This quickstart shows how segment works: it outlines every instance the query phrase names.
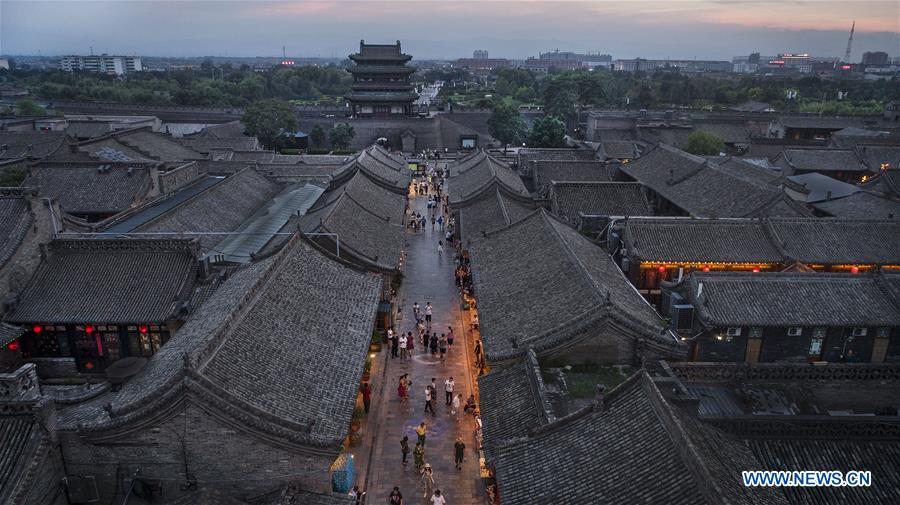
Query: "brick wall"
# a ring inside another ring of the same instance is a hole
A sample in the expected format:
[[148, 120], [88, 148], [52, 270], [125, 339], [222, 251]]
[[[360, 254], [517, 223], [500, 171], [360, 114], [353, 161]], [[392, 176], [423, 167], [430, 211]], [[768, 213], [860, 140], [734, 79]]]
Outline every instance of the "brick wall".
[[337, 454], [317, 456], [304, 455], [264, 442], [259, 438], [229, 425], [191, 402], [180, 412], [164, 422], [137, 427], [134, 431], [118, 435], [113, 439], [93, 442], [85, 436], [92, 433], [60, 432], [68, 475], [96, 476], [101, 495], [100, 503], [110, 503], [117, 489], [127, 488], [133, 475], [149, 480], [160, 479], [164, 499], [170, 500], [186, 493], [181, 489], [186, 483], [185, 472], [198, 481], [243, 498], [255, 496], [280, 488], [287, 481], [298, 482], [309, 490], [330, 491], [330, 466]]
[[160, 193], [164, 194], [172, 192], [180, 188], [197, 179], [200, 175], [199, 167], [197, 163], [189, 163], [164, 173], [159, 173], [159, 189]]

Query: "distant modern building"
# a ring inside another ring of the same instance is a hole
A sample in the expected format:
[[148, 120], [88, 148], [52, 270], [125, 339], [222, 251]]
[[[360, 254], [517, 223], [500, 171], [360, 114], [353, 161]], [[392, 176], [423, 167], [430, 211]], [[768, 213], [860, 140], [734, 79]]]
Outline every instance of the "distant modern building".
[[473, 59], [480, 60], [488, 59], [489, 58], [488, 51], [486, 50], [475, 50], [473, 53]]
[[633, 72], [643, 71], [670, 70], [689, 73], [731, 72], [733, 68], [733, 62], [712, 60], [652, 60], [637, 58], [636, 59], [616, 60], [612, 63], [612, 68], [617, 71]]
[[551, 69], [569, 70], [579, 68], [582, 66], [581, 61], [577, 59], [555, 58], [545, 59], [547, 58], [535, 58], [531, 57], [526, 60], [524, 64], [524, 68], [541, 73], [547, 73]]
[[103, 55], [70, 55], [62, 57], [60, 64], [60, 68], [65, 71], [85, 71], [115, 75], [123, 75], [127, 73], [143, 71], [143, 68], [140, 57], [130, 56], [118, 56], [102, 54]]
[[876, 51], [872, 52], [864, 52], [862, 58], [862, 63], [865, 65], [888, 65], [890, 61], [889, 57], [887, 53], [882, 51]]
[[0, 58], [0, 69], [10, 70], [10, 66], [9, 59], [5, 58]]
[[353, 117], [367, 117], [408, 116], [412, 114], [413, 103], [418, 97], [409, 79], [410, 75], [414, 73], [415, 69], [405, 64], [413, 57], [402, 53], [400, 41], [395, 44], [385, 45], [366, 44], [361, 39], [359, 53], [352, 54], [348, 57], [357, 64], [347, 69], [353, 76], [351, 91], [346, 97], [350, 104]]
[[[457, 59], [454, 64], [460, 68], [464, 68], [477, 75], [486, 75], [495, 69], [512, 67], [511, 61], [504, 58], [490, 58], [486, 57], [488, 51], [481, 51], [485, 57], [463, 58]], [[476, 56], [480, 51], [475, 51]]]

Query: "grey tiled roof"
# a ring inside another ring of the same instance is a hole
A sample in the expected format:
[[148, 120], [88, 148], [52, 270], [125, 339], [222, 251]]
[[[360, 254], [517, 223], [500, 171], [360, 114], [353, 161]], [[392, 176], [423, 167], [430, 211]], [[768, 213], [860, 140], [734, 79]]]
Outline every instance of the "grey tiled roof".
[[207, 154], [213, 149], [231, 149], [237, 151], [253, 151], [259, 147], [259, 143], [255, 137], [238, 136], [240, 137], [186, 137], [179, 139], [179, 142], [199, 153]]
[[579, 161], [596, 160], [594, 151], [583, 149], [553, 149], [531, 148], [524, 148], [518, 150], [518, 156], [517, 167], [520, 173], [529, 174], [535, 162], [545, 160], [568, 161]]
[[4, 346], [20, 337], [25, 332], [24, 328], [3, 322], [0, 322], [0, 347]]
[[343, 169], [336, 172], [336, 177], [348, 170], [361, 170], [384, 186], [394, 191], [405, 195], [412, 177], [412, 172], [408, 167], [405, 161], [385, 151], [377, 146], [372, 146], [359, 153], [345, 164]]
[[900, 468], [900, 442], [893, 440], [836, 440], [823, 437], [819, 439], [799, 439], [795, 440], [775, 439], [752, 439], [747, 441], [748, 446], [761, 463], [761, 469], [790, 471], [796, 468], [839, 470], [845, 472], [862, 468], [872, 472], [872, 485], [868, 487], [785, 487], [783, 491], [790, 503], [820, 505], [835, 503], [850, 505], [860, 505], [900, 503], [900, 480], [897, 473]]
[[818, 210], [830, 216], [846, 219], [900, 219], [900, 201], [883, 197], [866, 191], [861, 191], [845, 197], [818, 202], [811, 204]]
[[775, 158], [772, 163], [783, 166], [787, 171], [844, 172], [866, 172], [870, 170], [857, 155], [853, 150], [829, 149], [785, 149], [781, 155]]
[[[280, 190], [280, 186], [250, 168], [246, 168], [198, 194], [172, 209], [134, 230], [138, 232], [230, 232], [235, 230], [259, 208], [268, 202]], [[205, 235], [199, 238], [202, 246], [206, 251], [222, 240], [223, 236]]]
[[890, 220], [789, 219], [773, 219], [768, 222], [776, 235], [776, 240], [780, 240], [788, 256], [794, 259], [807, 263], [823, 263], [900, 264], [900, 221]]
[[885, 163], [889, 164], [889, 168], [895, 171], [900, 168], [900, 146], [896, 145], [892, 146], [886, 145], [858, 145], [855, 150], [859, 156], [873, 173], [881, 170], [881, 166]]
[[170, 162], [175, 161], [186, 161], [206, 158], [206, 156], [183, 145], [174, 139], [165, 135], [153, 132], [148, 129], [142, 128], [113, 134], [116, 140], [130, 147], [155, 160]]
[[196, 401], [205, 402], [244, 425], [249, 430], [261, 430], [268, 436], [337, 451], [347, 433], [356, 400], [382, 280], [380, 276], [367, 273], [326, 256], [318, 249], [297, 236], [272, 256], [237, 271], [219, 287], [134, 378], [117, 391], [62, 410], [59, 417], [61, 429], [103, 429], [124, 425], [151, 414], [160, 402], [170, 402], [190, 388]]
[[475, 240], [469, 245], [485, 352], [489, 360], [503, 360], [522, 354], [530, 344], [540, 351], [580, 336], [601, 321], [612, 320], [628, 328], [633, 335], [642, 335], [655, 345], [668, 349], [675, 347], [672, 335], [663, 332], [663, 324], [657, 313], [631, 285], [606, 252], [545, 211], [539, 209], [525, 219]]
[[398, 268], [405, 230], [402, 221], [389, 220], [366, 207], [349, 192], [335, 190], [324, 194], [316, 205], [301, 218], [300, 227], [306, 233], [336, 233], [339, 239], [342, 256], [349, 255], [356, 258], [363, 265], [368, 264], [380, 269], [392, 270]]
[[699, 156], [695, 156], [663, 144], [659, 144], [636, 160], [622, 167], [624, 173], [652, 189], [661, 196], [686, 212], [696, 217], [727, 217], [778, 216], [794, 217], [810, 215], [809, 211], [792, 202], [782, 189], [761, 182], [755, 177], [743, 175], [733, 170], [721, 167]]
[[468, 240], [482, 236], [486, 232], [498, 229], [521, 220], [532, 212], [535, 208], [535, 204], [531, 201], [526, 201], [519, 196], [509, 196], [499, 185], [492, 191], [486, 191], [462, 205], [456, 207], [459, 217], [459, 232], [463, 240]]
[[485, 449], [489, 460], [496, 456], [497, 448], [506, 443], [529, 436], [533, 430], [555, 419], [546, 398], [541, 375], [536, 362], [531, 353], [518, 362], [507, 367], [498, 369], [494, 368], [488, 374], [478, 378], [479, 398], [479, 410], [482, 422]]
[[784, 255], [772, 241], [763, 222], [749, 219], [718, 219], [714, 220], [685, 218], [632, 218], [625, 221], [622, 237], [628, 256], [634, 259], [646, 261], [697, 262], [779, 262], [784, 260]]
[[33, 131], [19, 132], [0, 130], [0, 146], [7, 145], [6, 150], [0, 148], [0, 160], [27, 158], [35, 159], [45, 157], [64, 147], [66, 139], [65, 132], [39, 132]]
[[75, 161], [79, 161], [83, 159], [84, 154], [88, 155], [92, 159], [101, 162], [122, 162], [147, 163], [156, 161], [148, 155], [132, 147], [125, 144], [114, 137], [107, 136], [82, 142], [78, 144], [78, 151], [83, 154], [79, 156], [66, 150], [61, 150], [50, 159], [64, 161], [71, 159]]
[[40, 464], [52, 442], [47, 432], [32, 415], [0, 415], [0, 448], [4, 448], [0, 453], [0, 503], [8, 504], [21, 503], [19, 497], [30, 492], [30, 486], [34, 485], [35, 473], [31, 467]]
[[900, 264], [900, 222], [884, 220], [842, 220], [811, 218], [758, 220], [749, 219], [635, 218], [624, 221], [623, 244], [631, 258], [644, 261], [701, 262], [784, 262], [788, 260], [810, 263], [841, 264]]
[[601, 142], [600, 151], [606, 159], [633, 159], [639, 156], [639, 149], [636, 142], [628, 140], [608, 140]]
[[149, 169], [143, 165], [130, 165], [126, 163], [94, 163], [51, 164], [47, 163], [34, 166], [24, 185], [38, 187], [41, 195], [52, 198], [57, 201], [63, 211], [74, 214], [116, 214], [141, 202], [146, 196], [151, 188], [152, 183]]
[[487, 191], [494, 185], [498, 185], [511, 194], [526, 197], [530, 196], [522, 181], [517, 174], [502, 162], [482, 152], [467, 158], [456, 167], [450, 166], [451, 176], [448, 182], [450, 200], [451, 204], [457, 205], [477, 196], [483, 191]]
[[[900, 301], [890, 294], [900, 282], [900, 276], [875, 274], [769, 273], [762, 275], [747, 272], [707, 273], [693, 272], [682, 281], [677, 289], [685, 294], [696, 308], [700, 320], [709, 327], [724, 326], [900, 326]], [[701, 282], [703, 286], [700, 297], [696, 296]]]
[[552, 181], [582, 181], [607, 182], [612, 181], [607, 163], [600, 161], [573, 161], [541, 160], [533, 163], [531, 172], [537, 193], [546, 194], [549, 190], [549, 186]]
[[596, 404], [537, 429], [532, 435], [500, 447], [494, 462], [499, 490], [505, 504], [574, 503], [759, 504], [787, 504], [785, 498], [777, 490], [762, 488], [746, 488], [740, 485], [740, 470], [758, 467], [759, 463], [751, 451], [738, 441], [708, 426], [703, 426], [668, 404], [646, 372], [639, 372], [606, 394], [602, 407]]
[[271, 280], [264, 286], [246, 315], [200, 373], [240, 400], [281, 418], [310, 427], [309, 437], [337, 446], [346, 435], [355, 405], [359, 382], [368, 348], [381, 285], [381, 278], [346, 266], [329, 258], [306, 243], [298, 240], [282, 260]]
[[579, 214], [607, 216], [648, 216], [653, 215], [653, 210], [647, 201], [641, 183], [609, 182], [552, 182], [550, 192], [550, 197], [554, 210], [560, 218], [572, 224], [577, 221]]
[[187, 240], [122, 240], [88, 239], [84, 240], [55, 240], [49, 246], [49, 253], [21, 294], [15, 308], [7, 315], [6, 320], [16, 323], [43, 322], [70, 323], [162, 323], [174, 314], [179, 303], [188, 299], [197, 274], [196, 245]]
[[237, 120], [219, 124], [210, 125], [191, 137], [235, 138], [236, 137], [245, 136], [245, 125], [240, 121]]
[[252, 150], [254, 151], [232, 151], [230, 155], [227, 159], [230, 161], [255, 162], [262, 163], [274, 163], [275, 153], [270, 151]]
[[12, 257], [28, 233], [34, 220], [34, 215], [29, 208], [29, 203], [22, 191], [13, 191], [0, 195], [0, 269], [4, 266]]

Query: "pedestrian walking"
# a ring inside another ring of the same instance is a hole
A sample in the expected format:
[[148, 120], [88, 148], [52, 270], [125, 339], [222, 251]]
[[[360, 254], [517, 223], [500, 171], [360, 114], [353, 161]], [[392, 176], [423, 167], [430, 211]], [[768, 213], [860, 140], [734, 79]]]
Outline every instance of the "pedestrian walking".
[[440, 490], [441, 489], [436, 489], [431, 497], [432, 505], [446, 505], [446, 501]]
[[371, 390], [368, 383], [364, 383], [362, 387], [362, 394], [364, 406], [364, 413], [368, 413], [370, 408], [371, 394]]
[[458, 414], [460, 412], [461, 394], [456, 394], [453, 399], [451, 405], [451, 415], [456, 416], [456, 421], [458, 424], [460, 420]]
[[433, 309], [432, 305], [428, 302], [427, 301], [425, 308], [425, 319], [426, 323], [430, 323], [432, 319]]
[[452, 327], [448, 326], [447, 340], [448, 346], [448, 352], [453, 349], [454, 335]]
[[422, 483], [424, 492], [423, 497], [428, 498], [426, 497], [431, 496], [434, 491], [434, 478], [433, 471], [429, 463], [425, 463], [422, 472], [420, 479]]
[[461, 437], [457, 437], [456, 441], [454, 445], [454, 456], [455, 466], [457, 470], [461, 470], [461, 466], [463, 462], [464, 458], [465, 445]]
[[444, 219], [443, 215], [442, 215], [437, 218], [437, 222], [441, 231], [443, 232], [444, 230]]
[[413, 451], [414, 463], [417, 473], [421, 473], [424, 463], [425, 451], [423, 443], [417, 443]]
[[398, 384], [398, 394], [401, 402], [405, 402], [408, 397], [408, 389], [407, 374], [405, 374], [400, 377]]
[[431, 228], [434, 232], [436, 220], [434, 216], [434, 214], [432, 211], [431, 220]]
[[424, 420], [415, 430], [417, 437], [417, 444], [425, 445], [426, 441], [427, 428]]
[[413, 306], [414, 315], [417, 322], [421, 321], [421, 310], [419, 305], [416, 301]]
[[440, 360], [444, 362], [444, 358], [447, 351], [447, 343], [446, 336], [442, 333], [438, 343], [439, 349]]
[[391, 343], [391, 359], [397, 358], [398, 354], [399, 340], [398, 335], [391, 330], [388, 330], [389, 334], [390, 334], [389, 339]]
[[402, 464], [405, 465], [407, 464], [407, 457], [410, 450], [409, 445], [408, 436], [404, 436], [400, 442], [402, 455]]
[[401, 333], [398, 341], [398, 345], [400, 354], [400, 359], [404, 361], [408, 358], [407, 341], [407, 336]]
[[433, 390], [430, 385], [426, 387], [425, 396], [425, 407], [424, 412], [426, 413], [430, 411], [434, 416], [433, 401]]
[[414, 349], [414, 341], [415, 339], [413, 337], [412, 332], [408, 332], [407, 341], [407, 350], [408, 352], [407, 357], [410, 358]]
[[452, 376], [445, 381], [445, 404], [450, 406], [453, 398], [453, 394], [455, 386], [455, 382]]
[[474, 347], [474, 351], [476, 358], [477, 361], [480, 361], [481, 353], [481, 344], [480, 340], [477, 340]]
[[443, 242], [439, 240], [437, 247], [437, 250], [438, 256], [442, 256], [443, 248]]
[[403, 505], [403, 497], [398, 487], [394, 487], [389, 497], [389, 505]]
[[437, 333], [432, 333], [430, 339], [430, 344], [431, 354], [433, 355], [437, 353], [438, 345], [438, 340], [436, 334]]

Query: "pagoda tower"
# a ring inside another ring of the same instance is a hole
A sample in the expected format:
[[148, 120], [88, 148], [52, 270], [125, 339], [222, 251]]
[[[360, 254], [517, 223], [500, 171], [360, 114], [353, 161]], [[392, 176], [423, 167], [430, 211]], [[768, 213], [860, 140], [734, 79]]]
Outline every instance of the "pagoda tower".
[[354, 76], [350, 94], [345, 97], [350, 103], [353, 117], [376, 117], [409, 116], [413, 111], [413, 102], [419, 97], [409, 79], [416, 69], [405, 65], [412, 57], [401, 52], [400, 41], [387, 45], [366, 44], [361, 39], [359, 52], [348, 56], [356, 65], [347, 69]]

